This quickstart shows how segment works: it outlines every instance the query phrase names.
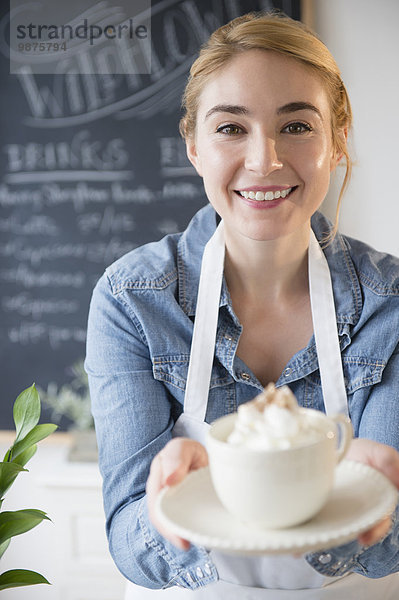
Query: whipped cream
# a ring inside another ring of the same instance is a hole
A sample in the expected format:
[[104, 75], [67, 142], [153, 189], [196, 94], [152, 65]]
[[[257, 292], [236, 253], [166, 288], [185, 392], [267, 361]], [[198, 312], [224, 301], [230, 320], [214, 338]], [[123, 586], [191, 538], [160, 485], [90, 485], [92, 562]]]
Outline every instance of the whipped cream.
[[277, 389], [272, 382], [255, 399], [239, 406], [234, 429], [228, 437], [227, 442], [233, 445], [242, 446], [249, 449], [260, 450], [286, 449], [317, 441], [320, 437], [320, 433], [310, 421], [304, 413], [300, 411], [295, 397], [287, 385]]

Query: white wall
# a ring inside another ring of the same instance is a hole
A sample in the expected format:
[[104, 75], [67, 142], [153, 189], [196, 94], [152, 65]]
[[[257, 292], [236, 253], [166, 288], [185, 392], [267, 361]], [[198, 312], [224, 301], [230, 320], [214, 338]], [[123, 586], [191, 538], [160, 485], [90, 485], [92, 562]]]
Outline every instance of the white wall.
[[[314, 0], [314, 28], [333, 54], [340, 68], [351, 99], [354, 116], [353, 143], [355, 164], [351, 183], [343, 199], [340, 222], [341, 231], [370, 243], [380, 250], [387, 251], [399, 256], [399, 53], [399, 0]], [[324, 212], [331, 217], [335, 214], [338, 177], [324, 204]]]

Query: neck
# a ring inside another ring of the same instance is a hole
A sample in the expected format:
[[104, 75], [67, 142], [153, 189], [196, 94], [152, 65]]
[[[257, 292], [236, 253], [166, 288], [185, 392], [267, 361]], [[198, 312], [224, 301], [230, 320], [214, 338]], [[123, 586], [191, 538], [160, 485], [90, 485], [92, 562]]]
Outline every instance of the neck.
[[282, 238], [265, 241], [252, 240], [247, 238], [238, 240], [225, 231], [226, 248], [225, 275], [231, 297], [248, 298], [256, 301], [258, 297], [264, 303], [266, 298], [271, 302], [277, 302], [308, 291], [308, 276], [307, 257], [309, 242], [309, 223], [302, 228]]

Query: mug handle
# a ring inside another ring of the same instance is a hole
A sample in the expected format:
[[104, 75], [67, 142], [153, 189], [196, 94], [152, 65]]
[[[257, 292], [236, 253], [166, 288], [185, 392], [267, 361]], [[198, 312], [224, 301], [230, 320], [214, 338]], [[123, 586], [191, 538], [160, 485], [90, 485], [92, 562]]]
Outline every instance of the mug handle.
[[338, 414], [331, 417], [332, 420], [336, 423], [337, 427], [340, 431], [340, 441], [339, 445], [336, 450], [337, 464], [343, 459], [348, 449], [353, 438], [353, 428], [351, 422], [349, 418], [343, 414]]

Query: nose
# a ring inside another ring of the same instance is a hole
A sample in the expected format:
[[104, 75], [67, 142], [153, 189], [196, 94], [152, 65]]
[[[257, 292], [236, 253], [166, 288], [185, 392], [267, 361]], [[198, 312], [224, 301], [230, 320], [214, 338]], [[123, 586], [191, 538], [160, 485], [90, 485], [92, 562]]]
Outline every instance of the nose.
[[260, 175], [265, 176], [269, 175], [273, 171], [281, 169], [283, 164], [279, 158], [277, 151], [275, 139], [268, 137], [264, 132], [260, 132], [255, 136], [251, 136], [251, 139], [248, 139], [248, 145], [246, 151], [246, 155], [245, 166], [247, 170], [255, 172]]

